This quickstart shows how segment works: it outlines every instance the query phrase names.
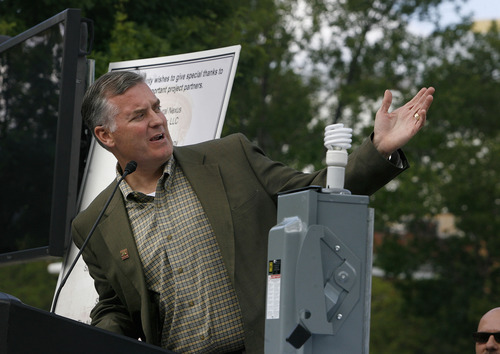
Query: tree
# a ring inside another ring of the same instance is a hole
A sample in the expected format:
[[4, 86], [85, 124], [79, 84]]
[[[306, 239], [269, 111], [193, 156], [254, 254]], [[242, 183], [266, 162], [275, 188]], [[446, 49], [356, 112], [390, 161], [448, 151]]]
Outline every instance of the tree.
[[[109, 62], [185, 53], [237, 44], [241, 44], [243, 48], [240, 58], [223, 134], [242, 132], [257, 143], [273, 158], [292, 165], [300, 169], [312, 164], [316, 168], [320, 168], [324, 153], [321, 142], [323, 123], [318, 121], [312, 123], [318, 108], [314, 98], [319, 86], [316, 78], [300, 76], [291, 65], [293, 57], [290, 48], [294, 42], [290, 26], [286, 21], [286, 14], [293, 8], [295, 1], [276, 2], [272, 0], [252, 1], [159, 1], [147, 2], [122, 0], [116, 1], [105, 0], [100, 2], [89, 1], [78, 4], [85, 16], [95, 20], [95, 49], [91, 56], [96, 59], [97, 77], [105, 72]], [[15, 28], [32, 25], [54, 14], [47, 14], [47, 7], [38, 13], [20, 3], [12, 3], [7, 0], [3, 4], [8, 14], [16, 13], [23, 18], [33, 19], [29, 22], [23, 22]], [[62, 10], [72, 5], [72, 1], [55, 6], [48, 0], [44, 1], [49, 8]], [[317, 140], [310, 139], [311, 135], [318, 136]]]
[[[437, 345], [445, 352], [462, 352], [470, 348], [469, 333], [475, 328], [478, 319], [488, 306], [493, 306], [491, 300], [492, 288], [496, 289], [498, 266], [493, 260], [498, 258], [494, 250], [498, 248], [493, 239], [498, 232], [498, 164], [494, 158], [498, 152], [498, 121], [492, 118], [498, 109], [498, 32], [495, 28], [486, 35], [470, 33], [470, 20], [465, 18], [462, 24], [447, 28], [440, 26], [430, 38], [422, 38], [408, 33], [407, 24], [409, 16], [434, 17], [432, 10], [440, 1], [347, 1], [318, 1], [309, 3], [313, 19], [310, 32], [304, 30], [304, 38], [317, 47], [303, 46], [309, 50], [317, 49], [311, 61], [317, 68], [330, 90], [336, 92], [328, 118], [329, 122], [343, 122], [355, 128], [366, 125], [366, 117], [373, 117], [378, 98], [387, 86], [397, 92], [395, 105], [407, 99], [421, 86], [433, 85], [437, 88], [436, 102], [431, 109], [428, 127], [404, 149], [415, 167], [371, 198], [377, 217], [376, 229], [386, 233], [386, 241], [377, 251], [377, 263], [385, 269], [402, 295], [405, 303], [401, 315], [418, 325], [418, 336], [426, 348], [403, 346], [398, 351], [431, 353]], [[442, 212], [450, 212], [457, 217], [460, 233], [445, 240], [439, 239], [432, 218]], [[415, 279], [416, 271], [430, 269], [433, 279]], [[405, 232], [402, 236], [391, 231], [394, 224], [403, 225]], [[317, 39], [320, 27], [331, 35]], [[452, 322], [451, 328], [442, 324]], [[450, 338], [444, 345], [442, 338]]]
[[[400, 177], [396, 189], [375, 195], [374, 205], [395, 205], [398, 212], [405, 211], [398, 217], [384, 208], [384, 219], [406, 224], [406, 243], [400, 235], [389, 236], [394, 242], [385, 244], [378, 251], [378, 261], [386, 268], [392, 268], [393, 282], [404, 296], [408, 314], [427, 320], [420, 333], [427, 333], [426, 347], [432, 348], [439, 345], [441, 351], [447, 353], [464, 352], [471, 347], [470, 334], [476, 327], [481, 315], [491, 308], [498, 306], [496, 295], [500, 274], [499, 270], [498, 235], [500, 228], [499, 204], [500, 187], [498, 183], [500, 167], [497, 158], [500, 147], [500, 132], [498, 120], [494, 118], [499, 107], [500, 82], [499, 73], [500, 39], [498, 29], [494, 27], [486, 34], [471, 32], [468, 23], [436, 33], [428, 40], [428, 55], [434, 60], [425, 72], [425, 79], [435, 84], [437, 91], [432, 117], [424, 134], [417, 137], [406, 151], [417, 162], [416, 173]], [[439, 238], [435, 229], [429, 221], [436, 215], [443, 212], [454, 214], [457, 221], [455, 234], [447, 238]], [[432, 279], [418, 280], [411, 276], [424, 265], [433, 273]], [[421, 353], [432, 353], [432, 349], [425, 349]]]
[[312, 24], [301, 31], [304, 37], [303, 48], [308, 52], [312, 52], [311, 63], [320, 73], [327, 91], [333, 93], [334, 99], [330, 101], [331, 109], [328, 119], [330, 123], [342, 122], [353, 127], [368, 125], [366, 119], [372, 119], [375, 108], [374, 104], [381, 98], [385, 89], [390, 88], [401, 93], [404, 97], [414, 92], [422, 82], [419, 74], [420, 54], [422, 39], [408, 31], [409, 19], [419, 14], [423, 16], [442, 1], [396, 1], [392, 0], [364, 1], [355, 0], [339, 1], [320, 0], [308, 3], [308, 15], [312, 17]]

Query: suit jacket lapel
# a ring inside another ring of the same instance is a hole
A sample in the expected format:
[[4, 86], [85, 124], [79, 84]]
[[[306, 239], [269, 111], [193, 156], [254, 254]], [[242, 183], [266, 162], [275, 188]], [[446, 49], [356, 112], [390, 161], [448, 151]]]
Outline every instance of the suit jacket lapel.
[[[119, 191], [117, 191], [106, 211], [103, 219], [99, 225], [97, 230], [103, 235], [112, 236], [114, 237], [102, 237], [117, 268], [132, 284], [140, 295], [145, 290], [140, 285], [145, 283], [142, 265], [133, 234], [130, 226], [128, 222], [124, 223], [123, 220], [129, 220], [124, 203]], [[136, 305], [140, 306], [140, 302]]]
[[[117, 191], [106, 211], [101, 222], [97, 228], [95, 233], [99, 233], [113, 260], [111, 266], [116, 267], [116, 271], [120, 276], [120, 282], [123, 284], [129, 283], [128, 286], [122, 286], [122, 292], [126, 298], [127, 306], [131, 311], [141, 314], [142, 327], [147, 340], [152, 343], [159, 345], [160, 341], [158, 327], [159, 323], [155, 318], [159, 315], [157, 311], [151, 312], [154, 307], [150, 307], [150, 300], [143, 270], [142, 264], [132, 231], [131, 227], [128, 221], [128, 216], [124, 201], [119, 191]], [[116, 184], [111, 184], [112, 189]], [[126, 254], [122, 253], [126, 250]]]
[[225, 263], [230, 278], [234, 283], [234, 270], [235, 266], [234, 261], [235, 256], [234, 251], [234, 234], [230, 208], [218, 164], [204, 164], [205, 155], [187, 148], [180, 147], [174, 150], [174, 156], [191, 184], [201, 203], [214, 231], [220, 249], [221, 255]]

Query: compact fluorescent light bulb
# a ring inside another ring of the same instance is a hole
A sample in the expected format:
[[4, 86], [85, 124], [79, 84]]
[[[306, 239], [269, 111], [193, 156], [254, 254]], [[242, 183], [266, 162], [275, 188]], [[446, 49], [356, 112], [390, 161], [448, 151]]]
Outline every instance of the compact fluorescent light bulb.
[[340, 190], [344, 190], [345, 172], [345, 167], [347, 164], [348, 156], [347, 149], [351, 148], [352, 136], [352, 128], [344, 128], [343, 124], [333, 124], [328, 126], [325, 128], [324, 145], [327, 149], [326, 158], [327, 170], [326, 189]]

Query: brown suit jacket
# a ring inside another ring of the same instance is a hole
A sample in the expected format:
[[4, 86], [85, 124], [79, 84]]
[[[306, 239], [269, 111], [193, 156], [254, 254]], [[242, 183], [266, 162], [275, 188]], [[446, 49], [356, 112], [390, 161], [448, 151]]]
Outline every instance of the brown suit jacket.
[[[277, 193], [310, 185], [325, 185], [326, 169], [307, 175], [267, 158], [259, 148], [252, 144], [240, 133], [224, 138], [194, 145], [174, 148], [174, 156], [194, 189], [205, 211], [215, 233], [222, 256], [238, 297], [243, 319], [246, 353], [262, 353], [264, 345], [264, 323], [268, 232], [277, 222], [276, 217]], [[153, 300], [153, 294], [147, 289], [140, 260], [121, 193], [116, 193], [83, 254], [99, 296], [99, 301], [91, 313], [92, 323], [97, 326], [158, 345], [160, 329], [158, 306]], [[345, 185], [353, 194], [370, 195], [409, 166], [403, 154], [403, 168], [399, 168], [385, 159], [378, 153], [368, 138], [360, 148], [349, 156]], [[116, 184], [114, 182], [74, 219], [72, 230], [75, 243], [80, 247]], [[125, 248], [128, 252], [129, 258], [122, 260], [120, 253]]]

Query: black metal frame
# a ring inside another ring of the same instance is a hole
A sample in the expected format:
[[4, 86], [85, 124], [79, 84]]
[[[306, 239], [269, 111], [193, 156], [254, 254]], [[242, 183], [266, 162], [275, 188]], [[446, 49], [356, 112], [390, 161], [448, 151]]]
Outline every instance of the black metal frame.
[[54, 26], [64, 23], [64, 43], [58, 112], [56, 148], [54, 166], [53, 185], [51, 207], [49, 244], [45, 246], [7, 253], [0, 253], [0, 265], [22, 262], [37, 259], [63, 256], [70, 243], [70, 224], [77, 211], [77, 206], [79, 177], [81, 173], [80, 153], [81, 147], [82, 121], [80, 110], [83, 97], [86, 87], [87, 65], [86, 57], [90, 52], [93, 40], [93, 26], [90, 20], [82, 18], [80, 9], [67, 9], [22, 33], [5, 41], [0, 44], [0, 53], [5, 51]]

